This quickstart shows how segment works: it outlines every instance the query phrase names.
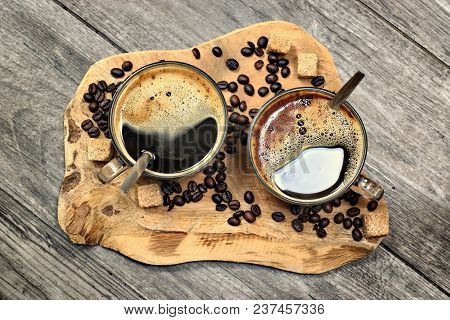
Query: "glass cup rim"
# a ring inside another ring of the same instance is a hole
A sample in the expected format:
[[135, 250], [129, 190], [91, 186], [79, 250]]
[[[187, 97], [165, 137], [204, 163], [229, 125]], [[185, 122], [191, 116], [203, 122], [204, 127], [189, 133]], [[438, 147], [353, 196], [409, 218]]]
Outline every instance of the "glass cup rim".
[[142, 175], [160, 180], [169, 180], [181, 178], [195, 173], [205, 168], [212, 159], [216, 156], [225, 140], [228, 125], [226, 100], [216, 82], [205, 72], [199, 68], [188, 63], [177, 61], [164, 60], [144, 65], [133, 72], [121, 83], [111, 101], [110, 116], [108, 121], [111, 135], [111, 140], [114, 147], [117, 151], [121, 160], [130, 166], [133, 166], [136, 162], [128, 153], [121, 150], [115, 140], [122, 138], [116, 136], [115, 130], [110, 130], [115, 127], [113, 119], [117, 108], [117, 102], [120, 94], [131, 80], [139, 74], [149, 69], [153, 69], [161, 67], [172, 66], [176, 66], [186, 68], [191, 70], [207, 80], [211, 85], [219, 96], [222, 102], [222, 106], [224, 114], [224, 123], [219, 124], [219, 128], [218, 135], [221, 135], [215, 145], [202, 160], [190, 167], [181, 171], [174, 173], [160, 173], [146, 168]]
[[324, 196], [313, 199], [302, 199], [290, 196], [284, 193], [279, 192], [269, 185], [261, 175], [256, 165], [254, 158], [254, 154], [252, 150], [252, 140], [254, 133], [254, 129], [263, 111], [268, 108], [281, 98], [297, 92], [306, 92], [323, 94], [331, 98], [335, 97], [335, 92], [326, 89], [313, 87], [296, 87], [285, 91], [276, 95], [264, 103], [253, 120], [249, 130], [247, 146], [247, 150], [250, 158], [250, 162], [253, 170], [256, 175], [265, 188], [276, 197], [288, 203], [300, 205], [310, 205], [323, 204], [341, 196], [343, 194], [355, 183], [363, 168], [366, 160], [368, 146], [366, 130], [361, 118], [355, 109], [346, 101], [342, 104], [352, 112], [361, 127], [364, 141], [363, 142], [363, 151], [358, 169], [357, 169], [353, 178], [343, 187], [333, 191]]

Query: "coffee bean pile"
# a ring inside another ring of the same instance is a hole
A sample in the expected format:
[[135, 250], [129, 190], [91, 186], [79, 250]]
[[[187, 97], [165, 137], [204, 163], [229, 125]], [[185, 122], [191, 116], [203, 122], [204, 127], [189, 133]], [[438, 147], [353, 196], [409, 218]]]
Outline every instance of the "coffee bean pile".
[[[110, 139], [109, 122], [108, 123], [111, 104], [111, 99], [122, 82], [113, 83], [107, 84], [105, 80], [101, 80], [96, 83], [92, 83], [88, 86], [88, 90], [83, 96], [83, 100], [88, 104], [88, 108], [92, 115], [92, 119], [87, 119], [82, 122], [81, 128], [88, 133], [89, 137], [96, 138], [99, 136], [101, 131], [103, 131], [106, 138]], [[125, 61], [120, 68], [112, 68], [110, 72], [113, 77], [120, 78], [124, 76], [126, 72], [131, 71], [133, 67], [132, 61]], [[93, 123], [97, 123], [97, 126]]]

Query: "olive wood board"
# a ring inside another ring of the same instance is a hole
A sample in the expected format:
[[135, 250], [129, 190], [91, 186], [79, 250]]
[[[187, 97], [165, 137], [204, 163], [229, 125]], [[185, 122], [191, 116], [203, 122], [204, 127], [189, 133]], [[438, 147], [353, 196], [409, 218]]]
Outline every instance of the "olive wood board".
[[[166, 207], [142, 208], [138, 206], [135, 186], [127, 196], [118, 190], [127, 172], [105, 186], [97, 179], [97, 172], [106, 163], [89, 161], [87, 155], [88, 135], [80, 129], [81, 122], [92, 116], [82, 98], [90, 83], [104, 80], [108, 83], [117, 82], [109, 73], [112, 68], [121, 66], [123, 61], [132, 61], [135, 70], [144, 65], [162, 60], [182, 61], [198, 67], [206, 72], [215, 80], [235, 81], [240, 73], [247, 74], [256, 90], [265, 84], [265, 67], [259, 71], [255, 69], [254, 62], [262, 58], [267, 65], [267, 53], [262, 57], [242, 57], [240, 50], [249, 40], [255, 43], [260, 36], [275, 33], [287, 36], [292, 40], [292, 46], [287, 56], [291, 73], [289, 77], [280, 79], [284, 89], [311, 85], [309, 79], [297, 79], [297, 54], [302, 52], [315, 53], [319, 58], [318, 73], [326, 78], [324, 88], [335, 91], [342, 86], [330, 52], [313, 37], [297, 25], [281, 21], [271, 21], [257, 24], [235, 31], [197, 46], [201, 53], [201, 59], [195, 59], [190, 48], [182, 50], [157, 50], [126, 53], [105, 58], [92, 65], [82, 80], [64, 115], [65, 173], [60, 192], [58, 207], [58, 222], [72, 242], [79, 244], [99, 245], [112, 249], [141, 262], [154, 265], [169, 265], [193, 261], [212, 260], [258, 264], [299, 273], [318, 274], [335, 268], [368, 255], [381, 243], [382, 237], [367, 239], [357, 242], [352, 239], [350, 231], [332, 222], [326, 229], [328, 234], [325, 238], [318, 238], [311, 223], [306, 223], [303, 231], [298, 233], [291, 228], [291, 221], [296, 217], [290, 213], [290, 206], [277, 199], [266, 190], [254, 174], [249, 163], [246, 149], [239, 145], [237, 154], [227, 155], [227, 184], [234, 197], [241, 202], [241, 209], [250, 209], [243, 199], [244, 191], [251, 190], [263, 212], [252, 225], [242, 219], [241, 226], [234, 227], [227, 224], [227, 219], [234, 213], [229, 209], [219, 213], [210, 198], [214, 191], [209, 190], [200, 202], [187, 204], [168, 212]], [[248, 109], [258, 108], [275, 94], [271, 93], [263, 98], [256, 93], [251, 97], [244, 93], [240, 84], [236, 95], [247, 102]], [[239, 61], [240, 67], [235, 71], [229, 71], [224, 62], [230, 57]], [[331, 213], [319, 213], [331, 219], [336, 212], [344, 212], [350, 205], [345, 201]], [[270, 216], [273, 211], [282, 211], [287, 218], [282, 222], [274, 222]], [[203, 173], [180, 180], [184, 190], [189, 180], [203, 181]], [[362, 197], [358, 204], [362, 215], [367, 213], [367, 201]], [[210, 50], [215, 46], [222, 47], [223, 55], [219, 58], [215, 57]], [[382, 198], [377, 209], [387, 211], [386, 203]], [[149, 179], [142, 177], [137, 184], [155, 183]], [[231, 92], [223, 91], [225, 97], [228, 102]], [[97, 139], [106, 139], [103, 134]]]

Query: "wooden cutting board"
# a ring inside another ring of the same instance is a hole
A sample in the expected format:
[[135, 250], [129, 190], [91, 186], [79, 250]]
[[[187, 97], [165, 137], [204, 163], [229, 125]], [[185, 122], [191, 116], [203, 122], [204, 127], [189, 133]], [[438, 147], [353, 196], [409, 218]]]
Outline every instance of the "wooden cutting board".
[[[228, 226], [226, 219], [232, 215], [232, 210], [217, 212], [210, 198], [214, 191], [208, 191], [202, 201], [175, 208], [171, 213], [164, 207], [145, 209], [138, 207], [136, 199], [136, 187], [132, 189], [129, 196], [122, 195], [118, 188], [126, 174], [121, 176], [108, 185], [102, 185], [95, 175], [104, 164], [88, 161], [87, 154], [88, 135], [79, 129], [81, 122], [91, 116], [83, 97], [90, 83], [104, 80], [109, 83], [118, 81], [110, 75], [111, 68], [121, 66], [123, 61], [129, 60], [133, 62], [135, 70], [144, 65], [164, 59], [187, 62], [205, 71], [216, 80], [236, 81], [237, 76], [242, 73], [248, 75], [256, 90], [265, 84], [265, 67], [258, 71], [254, 68], [254, 62], [262, 58], [267, 65], [267, 54], [260, 58], [255, 56], [243, 57], [239, 51], [249, 40], [255, 42], [261, 36], [274, 32], [288, 36], [292, 39], [292, 47], [287, 57], [290, 62], [291, 74], [287, 79], [279, 78], [284, 88], [310, 86], [310, 80], [298, 80], [296, 70], [298, 52], [315, 52], [319, 59], [319, 73], [326, 78], [325, 89], [336, 90], [342, 86], [333, 59], [326, 48], [300, 27], [287, 22], [273, 21], [249, 26], [197, 46], [201, 53], [201, 59], [195, 59], [190, 49], [167, 51], [162, 50], [133, 52], [105, 58], [92, 65], [84, 77], [64, 114], [65, 174], [60, 193], [58, 209], [58, 222], [74, 243], [92, 245], [96, 244], [118, 251], [131, 258], [148, 264], [167, 265], [191, 261], [214, 260], [253, 263], [301, 273], [321, 273], [366, 256], [378, 246], [382, 238], [365, 239], [356, 243], [351, 236], [351, 230], [345, 230], [332, 222], [326, 229], [329, 235], [321, 240], [317, 237], [312, 224], [306, 223], [304, 232], [298, 233], [291, 228], [291, 221], [296, 217], [289, 212], [289, 206], [268, 193], [254, 175], [248, 161], [247, 151], [240, 146], [238, 153], [227, 157], [228, 174], [227, 183], [234, 196], [241, 202], [241, 208], [247, 208], [242, 196], [246, 190], [252, 190], [263, 212], [254, 224], [248, 224], [244, 219], [239, 227]], [[248, 109], [260, 106], [274, 94], [262, 98], [256, 93], [252, 98], [243, 93], [243, 86], [239, 86], [238, 95], [247, 102]], [[227, 58], [236, 58], [241, 65], [237, 71], [229, 71], [224, 64]], [[321, 216], [333, 217], [336, 212], [344, 212], [350, 206], [345, 202], [328, 215], [321, 210]], [[272, 220], [271, 215], [273, 211], [285, 212], [286, 220], [279, 223]], [[180, 180], [183, 190], [189, 180], [203, 181], [203, 174]], [[215, 45], [222, 48], [223, 56], [217, 59], [210, 51]], [[358, 205], [365, 215], [367, 201], [362, 199]], [[381, 200], [378, 209], [387, 212], [385, 201]], [[138, 183], [143, 184], [151, 181], [142, 177]], [[241, 157], [242, 161], [230, 161], [231, 157]], [[224, 94], [227, 101], [231, 95], [227, 90]], [[106, 139], [102, 134], [98, 139]], [[238, 167], [235, 163], [244, 163]]]

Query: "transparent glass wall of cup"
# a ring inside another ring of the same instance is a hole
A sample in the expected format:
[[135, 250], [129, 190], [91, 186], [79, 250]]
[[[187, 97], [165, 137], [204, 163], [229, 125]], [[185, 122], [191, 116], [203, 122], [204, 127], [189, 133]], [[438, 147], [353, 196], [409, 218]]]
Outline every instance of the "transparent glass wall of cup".
[[360, 117], [353, 107], [346, 101], [341, 105], [350, 111], [361, 127], [363, 140], [363, 151], [359, 162], [359, 166], [353, 177], [347, 183], [343, 183], [339, 186], [325, 194], [321, 193], [314, 197], [309, 196], [302, 197], [301, 195], [295, 196], [287, 194], [275, 186], [275, 184], [267, 181], [257, 165], [257, 156], [255, 153], [254, 143], [257, 138], [255, 135], [255, 128], [263, 126], [264, 117], [261, 117], [265, 110], [270, 108], [276, 104], [276, 102], [287, 97], [300, 94], [307, 96], [309, 95], [316, 96], [330, 100], [334, 97], [334, 93], [324, 89], [308, 87], [301, 87], [287, 90], [277, 95], [265, 103], [260, 109], [256, 117], [254, 118], [249, 132], [248, 151], [253, 169], [259, 179], [269, 192], [278, 198], [289, 203], [301, 205], [313, 205], [326, 203], [340, 196], [354, 186], [360, 190], [362, 195], [372, 200], [379, 200], [383, 196], [384, 190], [379, 184], [372, 180], [361, 174], [364, 165], [367, 152], [367, 134], [363, 123]]
[[117, 119], [118, 115], [121, 111], [118, 105], [119, 98], [133, 79], [143, 73], [152, 69], [169, 67], [180, 68], [184, 68], [195, 73], [211, 85], [211, 88], [218, 96], [222, 102], [223, 111], [224, 115], [222, 123], [218, 123], [218, 132], [216, 142], [213, 147], [203, 159], [187, 169], [178, 172], [170, 173], [164, 173], [153, 171], [147, 167], [142, 175], [159, 180], [173, 180], [192, 175], [202, 170], [218, 154], [226, 136], [227, 128], [227, 115], [226, 102], [221, 91], [214, 80], [204, 72], [198, 68], [186, 63], [173, 61], [163, 61], [143, 66], [134, 72], [121, 84], [112, 100], [112, 105], [110, 110], [109, 125], [112, 143], [118, 155], [103, 167], [98, 173], [99, 180], [103, 183], [108, 183], [125, 171], [128, 168], [133, 166], [136, 162], [127, 151], [124, 147], [123, 138]]

